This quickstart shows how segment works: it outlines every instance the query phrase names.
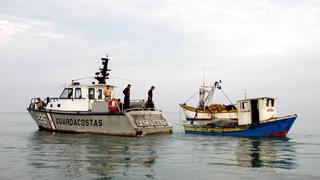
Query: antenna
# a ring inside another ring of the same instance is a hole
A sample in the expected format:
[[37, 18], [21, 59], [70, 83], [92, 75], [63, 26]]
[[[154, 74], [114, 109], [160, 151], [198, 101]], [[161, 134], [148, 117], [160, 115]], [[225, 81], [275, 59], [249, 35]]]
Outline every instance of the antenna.
[[245, 99], [247, 99], [247, 94], [245, 89], [244, 91]]
[[109, 79], [109, 75], [108, 71], [111, 71], [111, 69], [108, 69], [108, 62], [110, 59], [108, 57], [108, 53], [105, 58], [101, 58], [102, 63], [103, 67], [98, 69], [101, 71], [95, 73], [96, 76], [95, 79], [98, 80], [98, 84], [106, 84], [106, 79]]
[[204, 72], [204, 68], [203, 66], [202, 73], [202, 86], [200, 86], [199, 93], [199, 103], [198, 108], [203, 109], [205, 109], [205, 95], [206, 91], [205, 87]]
[[205, 86], [205, 70], [203, 66], [202, 73], [202, 85]]

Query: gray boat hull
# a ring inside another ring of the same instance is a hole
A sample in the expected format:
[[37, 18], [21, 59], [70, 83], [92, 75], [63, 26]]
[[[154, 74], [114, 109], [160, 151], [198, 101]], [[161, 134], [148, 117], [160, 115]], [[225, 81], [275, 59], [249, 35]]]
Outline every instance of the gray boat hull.
[[45, 110], [37, 110], [29, 108], [28, 111], [33, 119], [36, 123], [40, 129], [51, 131], [63, 132], [82, 133], [88, 133], [101, 134], [121, 136], [142, 136], [152, 134], [168, 134], [172, 133], [172, 127], [164, 116], [162, 112], [157, 110], [130, 110], [126, 112], [122, 113], [90, 112], [59, 111]]

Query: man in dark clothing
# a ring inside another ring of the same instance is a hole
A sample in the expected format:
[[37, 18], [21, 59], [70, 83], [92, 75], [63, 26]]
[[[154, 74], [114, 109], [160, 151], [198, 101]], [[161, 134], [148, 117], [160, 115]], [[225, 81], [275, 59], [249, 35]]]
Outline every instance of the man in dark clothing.
[[150, 90], [148, 92], [148, 99], [146, 105], [147, 108], [154, 108], [153, 97], [153, 91], [155, 88], [153, 85]]
[[123, 110], [123, 105], [121, 101], [121, 99], [117, 99], [119, 104], [120, 111], [122, 112]]
[[129, 83], [128, 86], [123, 90], [124, 98], [124, 106], [123, 104], [124, 107], [123, 108], [124, 110], [129, 108], [130, 106], [130, 89], [131, 85]]

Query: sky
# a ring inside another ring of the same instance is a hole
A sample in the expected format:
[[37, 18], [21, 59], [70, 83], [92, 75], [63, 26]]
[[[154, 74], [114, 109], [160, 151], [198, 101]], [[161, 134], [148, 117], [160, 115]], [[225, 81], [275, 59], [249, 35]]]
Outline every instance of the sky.
[[[25, 112], [31, 98], [36, 97], [59, 97], [65, 83], [70, 83], [72, 79], [93, 76], [100, 64], [100, 58], [108, 54], [110, 59], [109, 66], [111, 70], [109, 83], [117, 86], [118, 97], [123, 98], [122, 91], [128, 83], [132, 84], [131, 99], [145, 99], [150, 86], [155, 86], [154, 97], [155, 105], [164, 111], [179, 111], [178, 104], [184, 102], [196, 92], [201, 84], [203, 77], [206, 84], [211, 85], [217, 80], [222, 80], [223, 90], [233, 102], [243, 98], [245, 90], [248, 97], [270, 96], [278, 98], [279, 111], [283, 113], [299, 113], [318, 110], [320, 79], [320, 1], [316, 0], [205, 0], [151, 0], [74, 0], [70, 1], [60, 0], [0, 0], [0, 78], [1, 82], [0, 97], [0, 112]], [[214, 97], [215, 103], [229, 103], [218, 91]], [[197, 96], [187, 102], [192, 105], [197, 105]]]

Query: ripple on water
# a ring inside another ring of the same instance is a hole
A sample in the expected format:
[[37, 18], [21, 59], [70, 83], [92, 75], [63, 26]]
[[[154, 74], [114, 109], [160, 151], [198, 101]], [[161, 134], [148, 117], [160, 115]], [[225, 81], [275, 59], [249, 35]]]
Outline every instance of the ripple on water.
[[[274, 138], [268, 139], [264, 138], [256, 139], [231, 137], [213, 136], [190, 135], [184, 134], [181, 127], [174, 127], [178, 130], [172, 135], [149, 136], [141, 138], [104, 136], [100, 135], [78, 134], [54, 133], [36, 130], [32, 120], [27, 118], [29, 116], [13, 116], [7, 119], [11, 125], [18, 128], [9, 130], [0, 126], [0, 134], [0, 179], [213, 179], [255, 179], [261, 177], [265, 179], [285, 179], [298, 177], [302, 179], [320, 179], [318, 164], [320, 159], [319, 150], [319, 135], [315, 134], [311, 135], [303, 134], [295, 135], [293, 131], [288, 138]], [[31, 123], [26, 123], [23, 128], [18, 126], [21, 119]]]

